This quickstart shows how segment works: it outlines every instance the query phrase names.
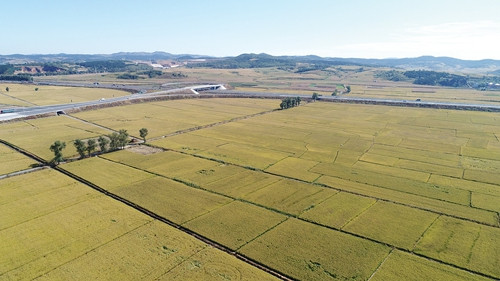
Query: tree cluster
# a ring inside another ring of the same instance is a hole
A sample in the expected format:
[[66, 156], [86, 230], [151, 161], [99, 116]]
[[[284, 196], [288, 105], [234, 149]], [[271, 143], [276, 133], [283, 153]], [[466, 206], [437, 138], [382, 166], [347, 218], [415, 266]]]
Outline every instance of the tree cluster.
[[[97, 140], [93, 139], [89, 139], [86, 142], [77, 138], [73, 143], [77, 151], [81, 158], [90, 157], [95, 150], [99, 147], [101, 153], [122, 149], [127, 145], [129, 135], [126, 130], [122, 129], [118, 133], [114, 132], [107, 136], [100, 136]], [[66, 146], [65, 142], [57, 141], [53, 142], [55, 143], [50, 146], [50, 150], [54, 153], [55, 156], [52, 162], [57, 165], [64, 160], [63, 156], [62, 151]], [[143, 128], [140, 131], [141, 136], [145, 142], [147, 133], [147, 129]]]
[[300, 97], [288, 97], [284, 99], [283, 99], [280, 105], [281, 110], [282, 109], [286, 109], [301, 105], [300, 104], [301, 102], [301, 101]]
[[377, 77], [392, 81], [404, 81], [413, 80], [413, 84], [422, 85], [438, 86], [455, 87], [463, 87], [468, 85], [468, 77], [460, 75], [452, 74], [444, 72], [440, 72], [423, 70], [418, 70], [406, 71], [404, 72], [393, 70], [381, 72], [376, 74], [376, 78]]
[[414, 84], [423, 85], [435, 85], [453, 87], [462, 87], [467, 85], [467, 77], [443, 72], [428, 71], [422, 70], [415, 71], [408, 71], [404, 72], [404, 75], [409, 78], [414, 79]]
[[17, 74], [19, 75], [0, 75], [0, 80], [13, 81], [32, 81], [33, 79], [31, 75], [21, 74]]

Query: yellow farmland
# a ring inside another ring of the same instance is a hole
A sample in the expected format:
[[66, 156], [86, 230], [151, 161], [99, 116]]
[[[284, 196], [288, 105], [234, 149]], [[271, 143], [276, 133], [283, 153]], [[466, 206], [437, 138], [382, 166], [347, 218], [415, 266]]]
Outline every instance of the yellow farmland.
[[2, 162], [2, 165], [0, 165], [0, 175], [2, 175], [30, 168], [31, 164], [32, 165], [37, 163], [24, 155], [0, 143], [0, 158]]
[[[42, 280], [95, 279], [118, 280], [131, 279], [154, 280], [171, 276], [184, 280], [196, 277], [201, 280], [227, 274], [234, 274], [242, 280], [274, 280], [275, 278], [237, 259], [219, 251], [180, 231], [155, 220], [119, 202], [105, 196], [53, 170], [49, 169], [33, 173], [0, 180], [0, 222], [0, 280]], [[224, 266], [213, 262], [216, 260], [224, 260]], [[196, 263], [195, 267], [185, 266]]]
[[95, 138], [101, 135], [109, 134], [109, 131], [71, 118], [64, 116], [57, 116], [53, 117], [30, 120], [19, 122], [0, 124], [0, 138], [16, 145], [48, 161], [52, 159], [55, 155], [48, 149], [57, 139], [66, 143], [66, 147], [63, 151], [63, 156], [68, 157], [78, 154], [73, 144], [74, 139], [80, 139]]
[[[72, 87], [50, 86], [19, 84], [0, 84], [0, 88], [4, 96], [0, 95], [0, 104], [27, 106], [38, 105], [42, 105], [61, 104], [82, 102], [85, 101], [98, 100], [102, 98], [109, 98], [129, 95], [129, 93], [124, 91], [110, 89], [94, 88]], [[7, 87], [10, 88], [8, 92], [2, 90]], [[7, 95], [11, 98], [9, 100], [5, 99]]]
[[[316, 102], [286, 110], [274, 111], [277, 100], [216, 99], [156, 102], [78, 113], [79, 117], [115, 130], [126, 128], [133, 134], [141, 127], [147, 127], [151, 133], [147, 146], [141, 146], [61, 165], [65, 169], [107, 190], [184, 227], [293, 278], [304, 280], [395, 280], [412, 272], [410, 279], [429, 278], [439, 280], [479, 280], [500, 278], [497, 241], [499, 241], [500, 165], [499, 117], [496, 113], [324, 103]], [[35, 230], [62, 218], [68, 220], [52, 230], [54, 239], [65, 240], [60, 231], [73, 236], [80, 250], [88, 253], [57, 267], [45, 276], [40, 264], [36, 277], [51, 279], [66, 279], [70, 273], [92, 263], [102, 274], [91, 272], [92, 277], [124, 276], [122, 267], [113, 265], [126, 255], [125, 262], [135, 265], [132, 276], [150, 279], [214, 278], [218, 276], [264, 279], [269, 276], [202, 243], [106, 197], [49, 169], [18, 177], [27, 181], [41, 174], [33, 186], [21, 186], [10, 179], [0, 180], [0, 208], [6, 208], [0, 218], [7, 226], [0, 229], [0, 240], [9, 241], [9, 247], [21, 247], [12, 230], [33, 222]], [[65, 140], [70, 147], [73, 139], [94, 137], [110, 132], [97, 126], [65, 117], [55, 117], [24, 122], [1, 124], [0, 137], [42, 157], [52, 157], [48, 147], [55, 139]], [[50, 241], [34, 241], [37, 251], [46, 252], [72, 246]], [[115, 223], [122, 223], [119, 238], [111, 238]], [[7, 272], [17, 274], [27, 268], [17, 264]], [[85, 245], [86, 238], [104, 243], [98, 247]], [[87, 235], [78, 233], [86, 223], [94, 233]], [[4, 262], [27, 259], [21, 250], [19, 257], [5, 258]], [[180, 134], [158, 138], [179, 130], [187, 130]], [[174, 239], [177, 243], [167, 243], [169, 237], [188, 237]], [[20, 215], [13, 211], [31, 206]], [[30, 137], [33, 130], [40, 132], [36, 139]], [[219, 123], [206, 129], [198, 127], [213, 123]], [[228, 121], [241, 115], [248, 118]], [[150, 254], [153, 264], [146, 264]], [[37, 209], [42, 217], [34, 218]], [[102, 232], [104, 238], [92, 236]], [[50, 138], [49, 144], [38, 144]]]
[[137, 136], [140, 129], [145, 127], [149, 130], [148, 138], [153, 138], [158, 137], [181, 130], [209, 124], [231, 119], [240, 116], [248, 115], [279, 108], [275, 100], [229, 99], [194, 99], [192, 100], [178, 100], [141, 104], [137, 104], [103, 109], [95, 111], [88, 111], [75, 114], [75, 116], [100, 125], [116, 129], [127, 129], [130, 134]]

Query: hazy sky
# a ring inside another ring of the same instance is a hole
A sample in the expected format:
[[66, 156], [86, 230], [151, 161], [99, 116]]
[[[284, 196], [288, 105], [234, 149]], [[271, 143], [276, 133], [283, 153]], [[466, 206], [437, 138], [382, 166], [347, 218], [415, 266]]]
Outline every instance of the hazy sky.
[[184, 53], [220, 56], [230, 56], [245, 53], [267, 53], [275, 55], [304, 55], [313, 54], [326, 57], [360, 57], [367, 58], [414, 57], [423, 55], [450, 56], [465, 59], [500, 59], [500, 0], [316, 0], [178, 0], [174, 1], [146, 0], [26, 0], [20, 1], [0, 0], [0, 54], [97, 53], [111, 53], [123, 51], [163, 51], [178, 54]]

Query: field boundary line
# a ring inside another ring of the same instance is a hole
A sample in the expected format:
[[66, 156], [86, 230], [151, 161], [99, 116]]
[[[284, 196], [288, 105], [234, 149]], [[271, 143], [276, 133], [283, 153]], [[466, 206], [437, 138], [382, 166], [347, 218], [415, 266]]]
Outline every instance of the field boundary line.
[[378, 271], [389, 257], [392, 253], [393, 253], [394, 249], [393, 247], [391, 250], [384, 259], [377, 267], [370, 277], [366, 280], [369, 281], [373, 278], [373, 277]]
[[376, 204], [380, 200], [375, 200], [375, 202], [374, 202], [368, 206], [360, 212], [355, 216], [341, 226], [340, 225], [339, 229], [343, 229], [345, 227], [350, 223], [356, 219], [361, 215], [363, 214]]
[[0, 180], [8, 178], [15, 176], [31, 173], [36, 171], [48, 168], [48, 166], [39, 166], [41, 167], [36, 167], [22, 170], [13, 172], [6, 174], [0, 175]]
[[211, 246], [207, 244], [203, 248], [198, 251], [197, 251], [184, 259], [182, 261], [175, 265], [171, 268], [159, 275], [155, 280], [158, 280], [176, 268], [183, 264], [194, 256], [207, 249], [207, 248]]
[[268, 232], [274, 229], [278, 226], [287, 221], [291, 218], [290, 217], [286, 217], [285, 219], [279, 222], [275, 225], [266, 230], [255, 237], [251, 239], [236, 249], [235, 250], [235, 251], [239, 251], [240, 249], [254, 241]]
[[241, 260], [282, 280], [293, 280], [295, 279], [279, 271], [242, 254], [238, 253], [223, 245], [213, 240], [195, 232], [162, 216], [159, 215], [127, 199], [122, 197], [92, 183], [87, 180], [76, 175], [56, 165], [54, 169], [65, 175], [86, 185], [105, 195], [123, 203], [128, 206], [133, 208], [138, 211], [160, 221], [177, 229], [209, 245]]
[[23, 99], [9, 95], [2, 92], [0, 92], [0, 94], [13, 99], [16, 100], [26, 103], [33, 106], [38, 106], [38, 105]]
[[[434, 258], [397, 246], [352, 232], [335, 227], [326, 225], [304, 218], [300, 217], [300, 215], [296, 215], [283, 211], [241, 198], [237, 198], [204, 188], [196, 184], [179, 179], [166, 176], [149, 171], [109, 159], [103, 158], [111, 162], [119, 164], [148, 173], [149, 173], [184, 184], [189, 188], [197, 189], [229, 198], [238, 201], [249, 204], [266, 209], [273, 212], [287, 216], [289, 218], [294, 218], [304, 222], [348, 235], [372, 242], [381, 245], [424, 258], [435, 262], [456, 268], [467, 272], [476, 274], [484, 277], [496, 279], [497, 278], [487, 274], [467, 268]], [[238, 255], [237, 249], [231, 252], [234, 255]], [[203, 238], [218, 244], [219, 243], [207, 238]], [[191, 232], [194, 232], [180, 225], [179, 226]], [[380, 199], [377, 201], [384, 201], [386, 200]], [[243, 257], [248, 258], [248, 257], [242, 255]]]
[[419, 243], [423, 238], [428, 231], [442, 215], [438, 215], [430, 225], [429, 223], [429, 225], [424, 231], [416, 242], [415, 242], [411, 251], [413, 252]]
[[96, 123], [83, 119], [74, 116], [69, 114], [65, 114], [66, 117], [72, 119], [88, 124], [93, 125], [100, 128], [113, 132], [117, 132], [117, 131], [113, 129]]

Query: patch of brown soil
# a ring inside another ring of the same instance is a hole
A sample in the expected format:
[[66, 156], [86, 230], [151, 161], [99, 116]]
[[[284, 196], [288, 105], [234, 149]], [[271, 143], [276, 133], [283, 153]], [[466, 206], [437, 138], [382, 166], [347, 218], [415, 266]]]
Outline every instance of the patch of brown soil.
[[127, 147], [126, 150], [136, 153], [144, 155], [148, 155], [158, 153], [163, 151], [162, 149], [158, 148], [156, 148], [144, 145], [133, 145]]

